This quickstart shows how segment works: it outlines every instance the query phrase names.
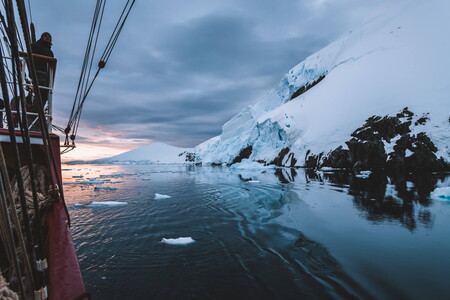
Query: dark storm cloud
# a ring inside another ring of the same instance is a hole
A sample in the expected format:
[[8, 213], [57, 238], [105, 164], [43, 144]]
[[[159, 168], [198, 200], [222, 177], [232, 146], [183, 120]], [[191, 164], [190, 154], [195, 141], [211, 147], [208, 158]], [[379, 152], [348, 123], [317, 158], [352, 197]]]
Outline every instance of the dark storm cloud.
[[[322, 0], [288, 0], [272, 1], [254, 0], [204, 1], [198, 0], [186, 1], [174, 0], [161, 2], [147, 1], [137, 1], [109, 62], [98, 78], [83, 110], [82, 123], [87, 126], [113, 132], [114, 137], [168, 142], [178, 146], [193, 146], [220, 133], [223, 124], [247, 105], [253, 104], [280, 80], [287, 71], [308, 56], [347, 31], [389, 7], [389, 0], [344, 0], [340, 1]], [[53, 0], [44, 7], [33, 7], [35, 20], [39, 20], [38, 31], [52, 31], [54, 38], [54, 50], [59, 59], [55, 94], [57, 119], [65, 120], [70, 111], [78, 79], [94, 6], [94, 2], [86, 0], [71, 2]], [[116, 1], [108, 4], [98, 49], [101, 52], [125, 1]]]

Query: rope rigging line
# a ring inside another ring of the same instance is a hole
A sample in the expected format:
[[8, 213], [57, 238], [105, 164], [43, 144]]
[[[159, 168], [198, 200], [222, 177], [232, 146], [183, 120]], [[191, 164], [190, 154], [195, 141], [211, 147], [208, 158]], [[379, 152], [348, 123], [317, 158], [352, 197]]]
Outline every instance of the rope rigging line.
[[77, 89], [74, 102], [72, 107], [71, 116], [68, 123], [67, 127], [65, 131], [66, 135], [66, 139], [65, 144], [68, 144], [68, 135], [70, 132], [70, 126], [72, 126], [73, 122], [71, 119], [74, 114], [75, 108], [80, 105], [81, 100], [81, 96], [85, 88], [86, 82], [86, 76], [87, 68], [89, 64], [89, 59], [93, 56], [90, 56], [93, 40], [96, 32], [100, 32], [101, 20], [103, 19], [98, 16], [103, 13], [106, 1], [101, 0], [97, 0], [96, 8], [95, 9], [90, 31], [88, 41], [85, 52], [84, 58]]
[[[88, 52], [91, 52], [92, 37], [97, 25], [96, 21], [98, 20], [99, 8], [94, 15], [93, 21], [91, 29], [91, 33], [86, 50], [85, 58], [80, 76], [80, 80], [71, 114], [66, 129], [65, 128], [66, 138], [65, 145], [69, 145], [69, 133], [72, 132], [70, 138], [73, 146], [78, 130], [83, 106], [88, 95], [101, 69], [103, 69], [108, 61], [121, 33], [125, 23], [136, 0], [128, 0], [125, 5], [118, 20], [98, 63], [98, 68], [90, 82], [92, 64], [100, 28], [96, 31], [97, 35], [94, 44], [94, 49], [89, 57]], [[89, 69], [87, 75], [85, 73], [87, 64], [89, 64]], [[101, 4], [102, 0], [97, 0], [97, 8]], [[103, 15], [103, 11], [100, 16], [99, 28]], [[85, 79], [83, 82], [81, 78]], [[104, 2], [103, 4], [103, 10], [104, 8]]]
[[[31, 180], [30, 184], [32, 192], [35, 221], [35, 231], [37, 235], [37, 240], [34, 239], [31, 229], [31, 224], [25, 196], [25, 185], [21, 168], [20, 156], [16, 139], [11, 108], [9, 101], [6, 78], [2, 61], [2, 68], [0, 68], [0, 77], [3, 95], [5, 99], [4, 103], [6, 111], [9, 133], [14, 156], [17, 185], [25, 228], [28, 244], [28, 248], [33, 264], [34, 289], [37, 291], [46, 286], [45, 269], [41, 269], [38, 265], [38, 262], [45, 260], [44, 253], [44, 246], [41, 226], [40, 221], [39, 202], [38, 202], [32, 153], [27, 121], [25, 97], [18, 48], [15, 29], [16, 29], [12, 0], [6, 0], [5, 6], [10, 33], [10, 38], [12, 58], [11, 63], [12, 64], [13, 76], [14, 97], [19, 100], [18, 111], [20, 104], [22, 109], [22, 119], [19, 118], [20, 127], [23, 141], [25, 148], [25, 154], [28, 161], [28, 170]], [[23, 26], [24, 22], [23, 18], [23, 12], [18, 2], [18, 9]], [[35, 82], [37, 79], [36, 74], [32, 74]], [[46, 121], [41, 120], [41, 124]], [[20, 91], [18, 94], [18, 86]], [[44, 137], [44, 131], [42, 136]]]
[[[9, 134], [13, 152], [14, 161], [16, 168], [16, 177], [18, 182], [19, 196], [22, 208], [23, 217], [25, 225], [25, 231], [28, 242], [28, 249], [29, 253], [33, 256], [34, 248], [31, 242], [32, 238], [30, 223], [29, 218], [26, 207], [25, 193], [23, 185], [23, 182], [20, 170], [20, 165], [19, 154], [17, 146], [16, 137], [14, 131], [14, 125], [12, 117], [11, 109], [9, 103], [9, 99], [7, 86], [3, 64], [3, 60], [1, 60], [0, 64], [0, 79], [6, 112], [7, 121], [9, 130]], [[34, 272], [33, 276], [36, 280], [36, 273]]]

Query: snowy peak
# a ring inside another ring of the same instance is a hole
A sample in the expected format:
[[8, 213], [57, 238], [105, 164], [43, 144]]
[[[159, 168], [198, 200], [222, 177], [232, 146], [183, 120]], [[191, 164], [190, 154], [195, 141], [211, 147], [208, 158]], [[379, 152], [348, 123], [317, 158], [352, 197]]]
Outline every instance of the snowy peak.
[[160, 142], [156, 142], [145, 146], [123, 153], [119, 155], [104, 159], [99, 160], [95, 161], [99, 163], [124, 162], [161, 163], [180, 163], [193, 162], [194, 158], [194, 149], [190, 148], [181, 148], [170, 145]]

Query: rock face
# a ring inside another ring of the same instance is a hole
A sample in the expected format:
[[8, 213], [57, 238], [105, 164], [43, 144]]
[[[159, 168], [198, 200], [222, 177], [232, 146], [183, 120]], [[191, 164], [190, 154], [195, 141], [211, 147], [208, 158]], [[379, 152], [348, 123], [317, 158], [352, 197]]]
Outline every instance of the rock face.
[[235, 157], [231, 164], [238, 163], [245, 159], [249, 158], [252, 152], [252, 145], [249, 145], [241, 150], [238, 156]]
[[[411, 128], [414, 113], [405, 108], [395, 116], [373, 116], [366, 120], [365, 124], [352, 133], [352, 138], [345, 143], [349, 149], [345, 149], [341, 146], [327, 154], [321, 153], [317, 155], [307, 153], [305, 160], [305, 167], [314, 168], [326, 167], [380, 170], [384, 169], [390, 171], [412, 172], [417, 171], [442, 171], [449, 170], [450, 166], [442, 157], [438, 158], [435, 153], [439, 150], [438, 149], [424, 131], [417, 134], [411, 134]], [[414, 123], [415, 126], [424, 125], [428, 119], [427, 116], [423, 116]], [[392, 152], [387, 153], [386, 148], [395, 142]]]
[[449, 169], [449, 164], [446, 163], [442, 157], [438, 159], [435, 153], [438, 150], [430, 139], [425, 133], [422, 132], [416, 135], [411, 135], [407, 134], [402, 136], [396, 143], [394, 147], [394, 152], [390, 154], [387, 163], [386, 161], [386, 169], [390, 170], [411, 172], [418, 171], [444, 171]]

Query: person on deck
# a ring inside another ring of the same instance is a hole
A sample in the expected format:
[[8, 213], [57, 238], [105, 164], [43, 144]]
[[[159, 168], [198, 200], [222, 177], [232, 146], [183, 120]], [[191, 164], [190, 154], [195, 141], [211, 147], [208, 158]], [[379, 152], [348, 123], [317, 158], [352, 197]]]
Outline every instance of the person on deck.
[[[52, 43], [52, 38], [49, 32], [44, 32], [39, 40], [31, 44], [33, 54], [37, 54], [49, 57], [55, 57], [51, 49]], [[39, 85], [42, 86], [48, 87], [49, 85], [48, 62], [43, 59], [34, 58], [34, 62], [38, 79]], [[44, 106], [48, 98], [48, 90], [44, 89], [40, 89], [40, 92]]]

